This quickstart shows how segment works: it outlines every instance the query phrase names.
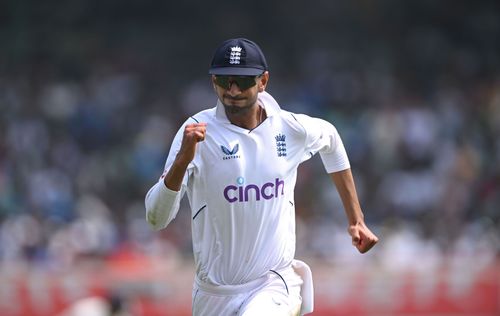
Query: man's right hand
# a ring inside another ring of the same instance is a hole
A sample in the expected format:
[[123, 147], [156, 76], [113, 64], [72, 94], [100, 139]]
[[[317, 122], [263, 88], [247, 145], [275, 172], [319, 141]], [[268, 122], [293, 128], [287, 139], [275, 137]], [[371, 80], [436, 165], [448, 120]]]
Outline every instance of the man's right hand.
[[181, 147], [177, 155], [176, 159], [180, 163], [186, 163], [186, 167], [194, 158], [197, 143], [205, 140], [206, 130], [207, 123], [193, 123], [185, 126]]
[[164, 181], [165, 186], [171, 190], [179, 191], [181, 187], [183, 178], [189, 163], [194, 159], [197, 143], [205, 140], [206, 130], [207, 123], [193, 123], [185, 126], [183, 137], [180, 149], [170, 169], [165, 176]]

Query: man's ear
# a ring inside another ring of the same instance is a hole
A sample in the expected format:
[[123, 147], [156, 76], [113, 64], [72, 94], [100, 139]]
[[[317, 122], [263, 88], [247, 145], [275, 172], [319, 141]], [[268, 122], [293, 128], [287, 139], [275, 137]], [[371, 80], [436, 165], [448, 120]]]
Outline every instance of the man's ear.
[[258, 92], [262, 92], [266, 90], [265, 89], [269, 80], [269, 73], [270, 72], [266, 71], [260, 76], [258, 83]]
[[216, 86], [215, 80], [215, 76], [213, 74], [211, 77], [211, 80], [214, 91], [217, 91]]

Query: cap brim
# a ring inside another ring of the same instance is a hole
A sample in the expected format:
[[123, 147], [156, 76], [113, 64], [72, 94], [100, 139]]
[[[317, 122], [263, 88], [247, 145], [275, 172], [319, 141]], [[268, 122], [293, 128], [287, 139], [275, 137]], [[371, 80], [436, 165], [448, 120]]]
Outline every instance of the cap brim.
[[232, 67], [220, 67], [218, 68], [213, 68], [209, 70], [209, 74], [216, 75], [225, 75], [244, 76], [257, 76], [262, 74], [265, 70], [256, 68], [252, 68]]

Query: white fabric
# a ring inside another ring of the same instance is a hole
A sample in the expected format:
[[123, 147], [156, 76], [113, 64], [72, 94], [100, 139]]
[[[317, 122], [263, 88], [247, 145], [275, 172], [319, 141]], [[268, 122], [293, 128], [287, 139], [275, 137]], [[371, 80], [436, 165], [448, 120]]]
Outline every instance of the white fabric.
[[212, 285], [196, 280], [193, 290], [193, 308], [192, 312], [193, 316], [224, 316], [228, 315], [251, 316], [271, 315], [276, 316], [295, 316], [299, 314], [301, 303], [300, 289], [302, 284], [302, 280], [291, 267], [278, 271], [279, 275], [270, 271], [265, 275], [258, 279], [242, 285]]
[[301, 287], [301, 291], [302, 303], [300, 314], [302, 315], [312, 313], [314, 309], [314, 293], [312, 273], [310, 267], [304, 262], [300, 260], [293, 260], [292, 266], [295, 273], [299, 275], [303, 281], [303, 283]]
[[[181, 192], [175, 193], [165, 188], [162, 179], [152, 188], [146, 197], [146, 209], [148, 222], [156, 229], [166, 226], [176, 215], [180, 199], [186, 191], [191, 207], [193, 249], [197, 278], [206, 283], [217, 285], [228, 285], [243, 284], [264, 276], [271, 270], [278, 270], [291, 266], [295, 253], [295, 226], [294, 191], [298, 165], [319, 152], [328, 173], [350, 168], [343, 144], [334, 126], [323, 120], [282, 110], [268, 93], [259, 93], [259, 103], [266, 109], [267, 119], [251, 132], [230, 123], [220, 102], [214, 108], [199, 112], [184, 123], [207, 122], [206, 139], [198, 144], [196, 154], [185, 175]], [[184, 124], [176, 134], [165, 165], [165, 172], [170, 168], [180, 147], [184, 128]]]
[[175, 217], [178, 211], [181, 197], [182, 197], [182, 192], [178, 192], [170, 190], [164, 184], [163, 175], [158, 182], [148, 191], [145, 202], [147, 211], [146, 215], [148, 223], [156, 230], [166, 227]]

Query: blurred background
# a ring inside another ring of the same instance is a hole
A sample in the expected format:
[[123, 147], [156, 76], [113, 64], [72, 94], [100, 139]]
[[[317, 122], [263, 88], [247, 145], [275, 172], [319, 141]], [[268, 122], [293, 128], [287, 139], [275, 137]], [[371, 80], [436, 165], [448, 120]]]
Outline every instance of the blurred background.
[[89, 315], [189, 315], [193, 274], [189, 208], [185, 200], [177, 219], [165, 231], [153, 232], [145, 221], [144, 196], [161, 174], [173, 135], [187, 117], [216, 103], [207, 72], [213, 51], [225, 38], [248, 37], [261, 45], [270, 66], [271, 79], [267, 89], [286, 110], [322, 117], [336, 125], [346, 145], [367, 223], [382, 240], [369, 254], [361, 255], [351, 246], [343, 210], [337, 194], [317, 156], [301, 166], [296, 190], [297, 220], [297, 257], [311, 264], [315, 277], [316, 315], [500, 315], [500, 2], [493, 0], [471, 1], [295, 1], [238, 2], [95, 0], [42, 1], [4, 0], [0, 1], [0, 315], [8, 316]]

